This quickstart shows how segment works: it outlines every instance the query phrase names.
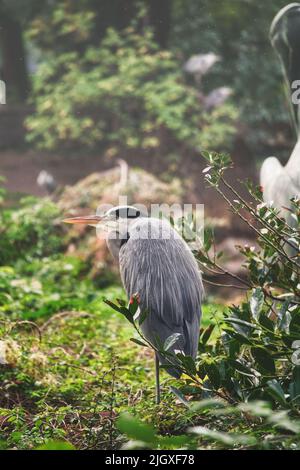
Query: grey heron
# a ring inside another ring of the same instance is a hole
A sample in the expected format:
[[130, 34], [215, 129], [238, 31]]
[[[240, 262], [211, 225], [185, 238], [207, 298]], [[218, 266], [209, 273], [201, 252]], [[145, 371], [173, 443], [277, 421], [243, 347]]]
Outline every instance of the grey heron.
[[[176, 341], [170, 349], [175, 355], [177, 351], [195, 358], [197, 353], [198, 347], [201, 313], [201, 302], [203, 293], [202, 278], [196, 261], [188, 245], [172, 227], [168, 221], [148, 216], [137, 208], [132, 206], [119, 206], [106, 211], [103, 216], [96, 215], [64, 219], [66, 223], [77, 224], [87, 224], [96, 227], [106, 226], [106, 239], [108, 247], [115, 260], [119, 263], [120, 275], [129, 300], [134, 294], [139, 293], [139, 310], [149, 312], [141, 326], [143, 334], [151, 344], [156, 346], [158, 337], [162, 344], [174, 333], [178, 334]], [[160, 402], [159, 363], [168, 365], [167, 360], [155, 351], [156, 403]], [[173, 364], [166, 371], [171, 375], [178, 378], [182, 373]]]
[[263, 163], [260, 173], [260, 183], [263, 189], [264, 201], [268, 203], [272, 203], [291, 224], [293, 223], [289, 212], [291, 198], [300, 195], [300, 143], [299, 134], [300, 130], [299, 121], [299, 103], [294, 103], [291, 96], [294, 82], [300, 79], [300, 3], [292, 3], [280, 10], [273, 20], [270, 31], [271, 42], [277, 53], [281, 61], [286, 81], [289, 91], [288, 93], [294, 126], [298, 136], [298, 140], [290, 157], [286, 165], [282, 165], [276, 157], [268, 157]]

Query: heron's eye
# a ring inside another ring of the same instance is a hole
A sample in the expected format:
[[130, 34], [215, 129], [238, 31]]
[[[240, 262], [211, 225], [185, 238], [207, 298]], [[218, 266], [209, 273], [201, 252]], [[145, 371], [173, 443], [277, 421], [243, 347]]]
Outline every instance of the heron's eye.
[[141, 215], [140, 211], [133, 208], [129, 208], [125, 207], [127, 208], [119, 208], [114, 211], [115, 216], [116, 220], [121, 219], [133, 219], [137, 218]]
[[137, 211], [133, 211], [129, 209], [127, 214], [127, 218], [131, 219], [136, 218], [140, 216], [140, 211], [136, 210]]

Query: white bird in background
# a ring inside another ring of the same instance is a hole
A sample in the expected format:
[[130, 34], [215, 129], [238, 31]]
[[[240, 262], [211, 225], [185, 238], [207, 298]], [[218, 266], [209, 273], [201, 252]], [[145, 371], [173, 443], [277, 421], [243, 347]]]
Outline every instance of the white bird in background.
[[45, 170], [41, 170], [36, 180], [39, 187], [40, 187], [44, 190], [49, 194], [52, 194], [55, 190], [57, 188], [57, 184], [52, 174], [51, 174]]
[[[184, 71], [194, 76], [195, 81], [199, 87], [201, 84], [202, 77], [210, 71], [210, 70], [221, 58], [214, 53], [210, 52], [211, 53], [193, 55], [183, 66]], [[199, 100], [206, 110], [210, 111], [220, 106], [230, 97], [232, 93], [232, 89], [228, 87], [224, 86], [212, 90], [206, 97], [203, 93], [199, 91]]]
[[291, 199], [300, 195], [300, 159], [299, 116], [299, 105], [292, 102], [291, 92], [292, 88], [292, 84], [295, 80], [300, 79], [300, 3], [293, 3], [283, 8], [275, 17], [272, 23], [270, 31], [271, 41], [281, 60], [284, 70], [286, 80], [288, 84], [290, 104], [292, 108], [293, 119], [298, 136], [298, 140], [290, 157], [286, 165], [282, 165], [276, 157], [268, 157], [263, 163], [260, 173], [260, 183], [263, 189], [264, 201], [272, 205], [280, 210], [282, 215], [292, 224], [290, 215]]
[[207, 96], [204, 97], [204, 105], [207, 110], [215, 109], [224, 104], [225, 101], [232, 95], [233, 91], [231, 88], [225, 86], [212, 90]]
[[213, 67], [215, 63], [221, 60], [219, 56], [214, 53], [208, 53], [206, 54], [200, 54], [194, 55], [188, 59], [183, 68], [185, 72], [189, 73], [194, 75], [198, 82], [200, 81], [202, 76], [203, 76]]

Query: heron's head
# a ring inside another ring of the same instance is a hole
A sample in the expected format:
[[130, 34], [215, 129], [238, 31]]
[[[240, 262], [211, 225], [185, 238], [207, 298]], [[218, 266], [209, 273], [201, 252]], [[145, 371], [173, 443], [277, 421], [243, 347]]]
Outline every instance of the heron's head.
[[97, 214], [93, 215], [83, 216], [68, 218], [64, 219], [64, 223], [75, 224], [83, 224], [88, 225], [99, 228], [100, 230], [103, 229], [108, 232], [116, 232], [121, 234], [133, 221], [140, 217], [148, 217], [145, 213], [133, 206], [117, 206], [110, 209], [102, 214]]
[[118, 259], [120, 249], [125, 242], [129, 239], [129, 229], [132, 223], [141, 217], [147, 217], [146, 213], [133, 206], [117, 206], [110, 209], [101, 215], [80, 216], [78, 217], [68, 218], [64, 220], [65, 223], [76, 224], [84, 224], [96, 227], [98, 237], [102, 238], [103, 231], [104, 232], [108, 247], [114, 258]]

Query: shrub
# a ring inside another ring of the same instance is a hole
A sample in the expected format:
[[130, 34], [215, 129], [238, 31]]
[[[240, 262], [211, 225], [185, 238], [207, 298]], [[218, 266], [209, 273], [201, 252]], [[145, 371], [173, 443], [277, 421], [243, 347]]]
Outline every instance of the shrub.
[[59, 55], [47, 56], [47, 60], [40, 68], [34, 83], [34, 104], [37, 111], [27, 119], [28, 141], [33, 141], [41, 148], [54, 149], [58, 147], [75, 146], [94, 148], [100, 145], [109, 149], [109, 154], [113, 155], [127, 151], [145, 151], [164, 155], [178, 152], [178, 148], [199, 150], [213, 143], [215, 149], [229, 144], [235, 131], [236, 110], [229, 104], [225, 104], [213, 112], [206, 112], [200, 102], [197, 90], [184, 82], [183, 77], [182, 66], [171, 52], [159, 50], [148, 31], [143, 36], [136, 33], [134, 29], [129, 28], [121, 33], [109, 28], [99, 47], [89, 46], [83, 54], [76, 52], [66, 52]]
[[221, 56], [222, 60], [214, 69], [205, 84], [209, 86], [221, 86], [225, 83], [233, 87], [235, 93], [233, 99], [240, 112], [241, 120], [250, 127], [249, 140], [255, 147], [255, 155], [259, 157], [264, 156], [266, 152], [270, 152], [270, 146], [274, 146], [273, 140], [277, 129], [285, 128], [289, 123], [289, 116], [284, 101], [281, 66], [269, 41], [269, 30], [272, 20], [279, 10], [288, 3], [283, 0], [267, 0], [262, 3], [249, 1], [237, 2], [230, 0], [202, 0], [198, 1], [190, 0], [176, 0], [174, 4], [173, 21], [173, 27], [171, 31], [170, 48], [181, 52], [186, 57], [196, 53], [203, 53], [211, 51]]
[[39, 200], [32, 197], [26, 197], [21, 202], [21, 207], [17, 210], [3, 209], [0, 213], [0, 230], [1, 234], [0, 241], [0, 265], [8, 265], [13, 263], [19, 259], [28, 259], [32, 257], [36, 258], [44, 256], [62, 249], [63, 243], [61, 226], [57, 222], [60, 212], [56, 205], [48, 199], [43, 199]]
[[[206, 154], [210, 166], [204, 171], [207, 182], [219, 192], [233, 211], [250, 227], [256, 236], [256, 246], [246, 246], [238, 248], [245, 259], [245, 265], [248, 276], [244, 279], [229, 273], [237, 287], [242, 288], [247, 292], [245, 301], [239, 306], [232, 306], [225, 316], [223, 330], [219, 343], [213, 353], [217, 380], [209, 376], [214, 385], [222, 387], [236, 400], [268, 399], [278, 406], [300, 408], [300, 375], [299, 346], [300, 331], [299, 250], [299, 216], [300, 200], [292, 199], [291, 217], [294, 222], [292, 227], [280, 214], [279, 210], [263, 202], [262, 188], [256, 187], [248, 180], [244, 184], [249, 191], [250, 202], [246, 201], [227, 181], [224, 173], [231, 165], [230, 159], [227, 155]], [[219, 263], [217, 253], [209, 254], [209, 250], [212, 245], [211, 239], [203, 252], [197, 254], [197, 258], [209, 269], [217, 269], [219, 273], [226, 272]]]

